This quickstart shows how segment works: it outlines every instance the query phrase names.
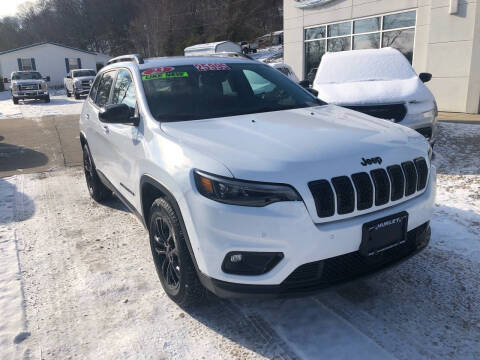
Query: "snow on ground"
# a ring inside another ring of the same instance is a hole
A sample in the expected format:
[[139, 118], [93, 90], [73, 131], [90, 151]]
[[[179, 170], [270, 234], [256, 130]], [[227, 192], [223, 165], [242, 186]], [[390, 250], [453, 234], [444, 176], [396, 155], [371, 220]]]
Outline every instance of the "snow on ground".
[[77, 100], [73, 97], [69, 98], [66, 95], [64, 90], [51, 90], [50, 96], [51, 98], [51, 103], [46, 103], [42, 100], [30, 100], [20, 101], [18, 105], [13, 104], [9, 91], [0, 92], [0, 120], [5, 119], [23, 117], [28, 118], [52, 115], [61, 115], [80, 114], [84, 102], [84, 98]]
[[[265, 358], [288, 359], [480, 359], [480, 192], [480, 125], [441, 124], [434, 162], [438, 168], [438, 195], [432, 226], [432, 241], [425, 251], [390, 270], [309, 297], [296, 299], [232, 301], [212, 299], [205, 306], [194, 309], [181, 309], [171, 302], [161, 289], [152, 261], [146, 232], [135, 218], [115, 199], [102, 206], [90, 200], [80, 168], [0, 179], [0, 240], [1, 262], [16, 269], [8, 275], [12, 286], [2, 286], [1, 300], [9, 287], [16, 311], [8, 310], [10, 323], [0, 320], [0, 344], [4, 358], [18, 358], [17, 354], [44, 359], [76, 358], [89, 359], [143, 358], [148, 359], [256, 359]], [[22, 321], [22, 288], [25, 295], [25, 321]], [[13, 262], [16, 239], [20, 266]], [[8, 314], [1, 303], [1, 320]], [[15, 280], [20, 267], [22, 282]], [[12, 338], [23, 332], [16, 342]]]
[[251, 57], [259, 61], [269, 63], [279, 63], [283, 62], [283, 46], [281, 45], [277, 45], [279, 46], [274, 46], [261, 49], [258, 49], [257, 53], [248, 54], [251, 56]]

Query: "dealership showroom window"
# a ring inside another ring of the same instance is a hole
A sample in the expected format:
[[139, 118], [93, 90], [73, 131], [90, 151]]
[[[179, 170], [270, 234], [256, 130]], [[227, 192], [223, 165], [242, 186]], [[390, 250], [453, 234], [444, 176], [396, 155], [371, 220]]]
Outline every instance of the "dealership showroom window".
[[333, 52], [349, 50], [368, 49], [375, 49], [383, 47], [392, 47], [397, 49], [403, 53], [412, 64], [415, 33], [416, 15], [415, 10], [396, 13], [365, 18], [355, 19], [348, 21], [317, 26], [306, 28], [304, 32], [305, 46], [305, 75], [309, 74], [313, 70], [315, 72], [323, 55], [327, 52]]

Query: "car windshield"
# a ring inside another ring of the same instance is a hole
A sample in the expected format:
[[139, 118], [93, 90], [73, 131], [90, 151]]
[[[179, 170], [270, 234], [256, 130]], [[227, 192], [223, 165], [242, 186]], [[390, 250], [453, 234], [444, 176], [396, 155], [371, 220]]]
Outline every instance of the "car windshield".
[[12, 80], [39, 80], [43, 78], [39, 72], [17, 72], [12, 75]]
[[73, 77], [85, 77], [94, 76], [96, 75], [95, 71], [91, 70], [81, 70], [73, 72]]
[[142, 71], [142, 80], [149, 107], [153, 116], [160, 121], [178, 121], [222, 117], [316, 106], [326, 104], [312, 95], [274, 69], [269, 66], [261, 64], [231, 63], [214, 63], [152, 68]]

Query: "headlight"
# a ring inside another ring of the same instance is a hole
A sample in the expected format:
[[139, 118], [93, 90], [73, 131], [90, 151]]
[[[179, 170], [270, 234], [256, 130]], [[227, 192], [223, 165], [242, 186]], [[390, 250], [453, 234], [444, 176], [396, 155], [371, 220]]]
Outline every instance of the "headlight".
[[194, 175], [196, 186], [199, 192], [204, 196], [212, 200], [228, 204], [244, 206], [262, 207], [275, 202], [292, 201], [301, 201], [301, 197], [294, 188], [288, 185], [280, 184], [273, 184], [245, 181], [227, 178], [222, 177], [195, 170]]
[[81, 81], [79, 80], [75, 80], [74, 83], [75, 86], [78, 87], [81, 85]]
[[47, 88], [47, 84], [46, 83], [42, 83], [41, 86], [42, 89], [46, 90]]
[[13, 85], [12, 88], [13, 91], [18, 91], [19, 90], [19, 86], [17, 85]]

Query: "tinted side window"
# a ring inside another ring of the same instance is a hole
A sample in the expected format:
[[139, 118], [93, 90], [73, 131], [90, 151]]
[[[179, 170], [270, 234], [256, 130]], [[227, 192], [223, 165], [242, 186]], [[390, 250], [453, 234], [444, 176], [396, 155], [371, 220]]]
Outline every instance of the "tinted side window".
[[123, 69], [118, 72], [118, 74], [113, 91], [112, 104], [126, 104], [134, 111], [136, 104], [136, 100], [135, 89], [133, 81], [130, 72]]
[[98, 89], [95, 103], [100, 107], [102, 107], [108, 103], [110, 93], [111, 89], [114, 79], [116, 71], [111, 71], [104, 74], [100, 82]]
[[89, 95], [90, 99], [92, 99], [94, 102], [95, 100], [99, 84], [102, 77], [102, 75], [98, 75], [100, 76], [97, 76], [91, 88]]

